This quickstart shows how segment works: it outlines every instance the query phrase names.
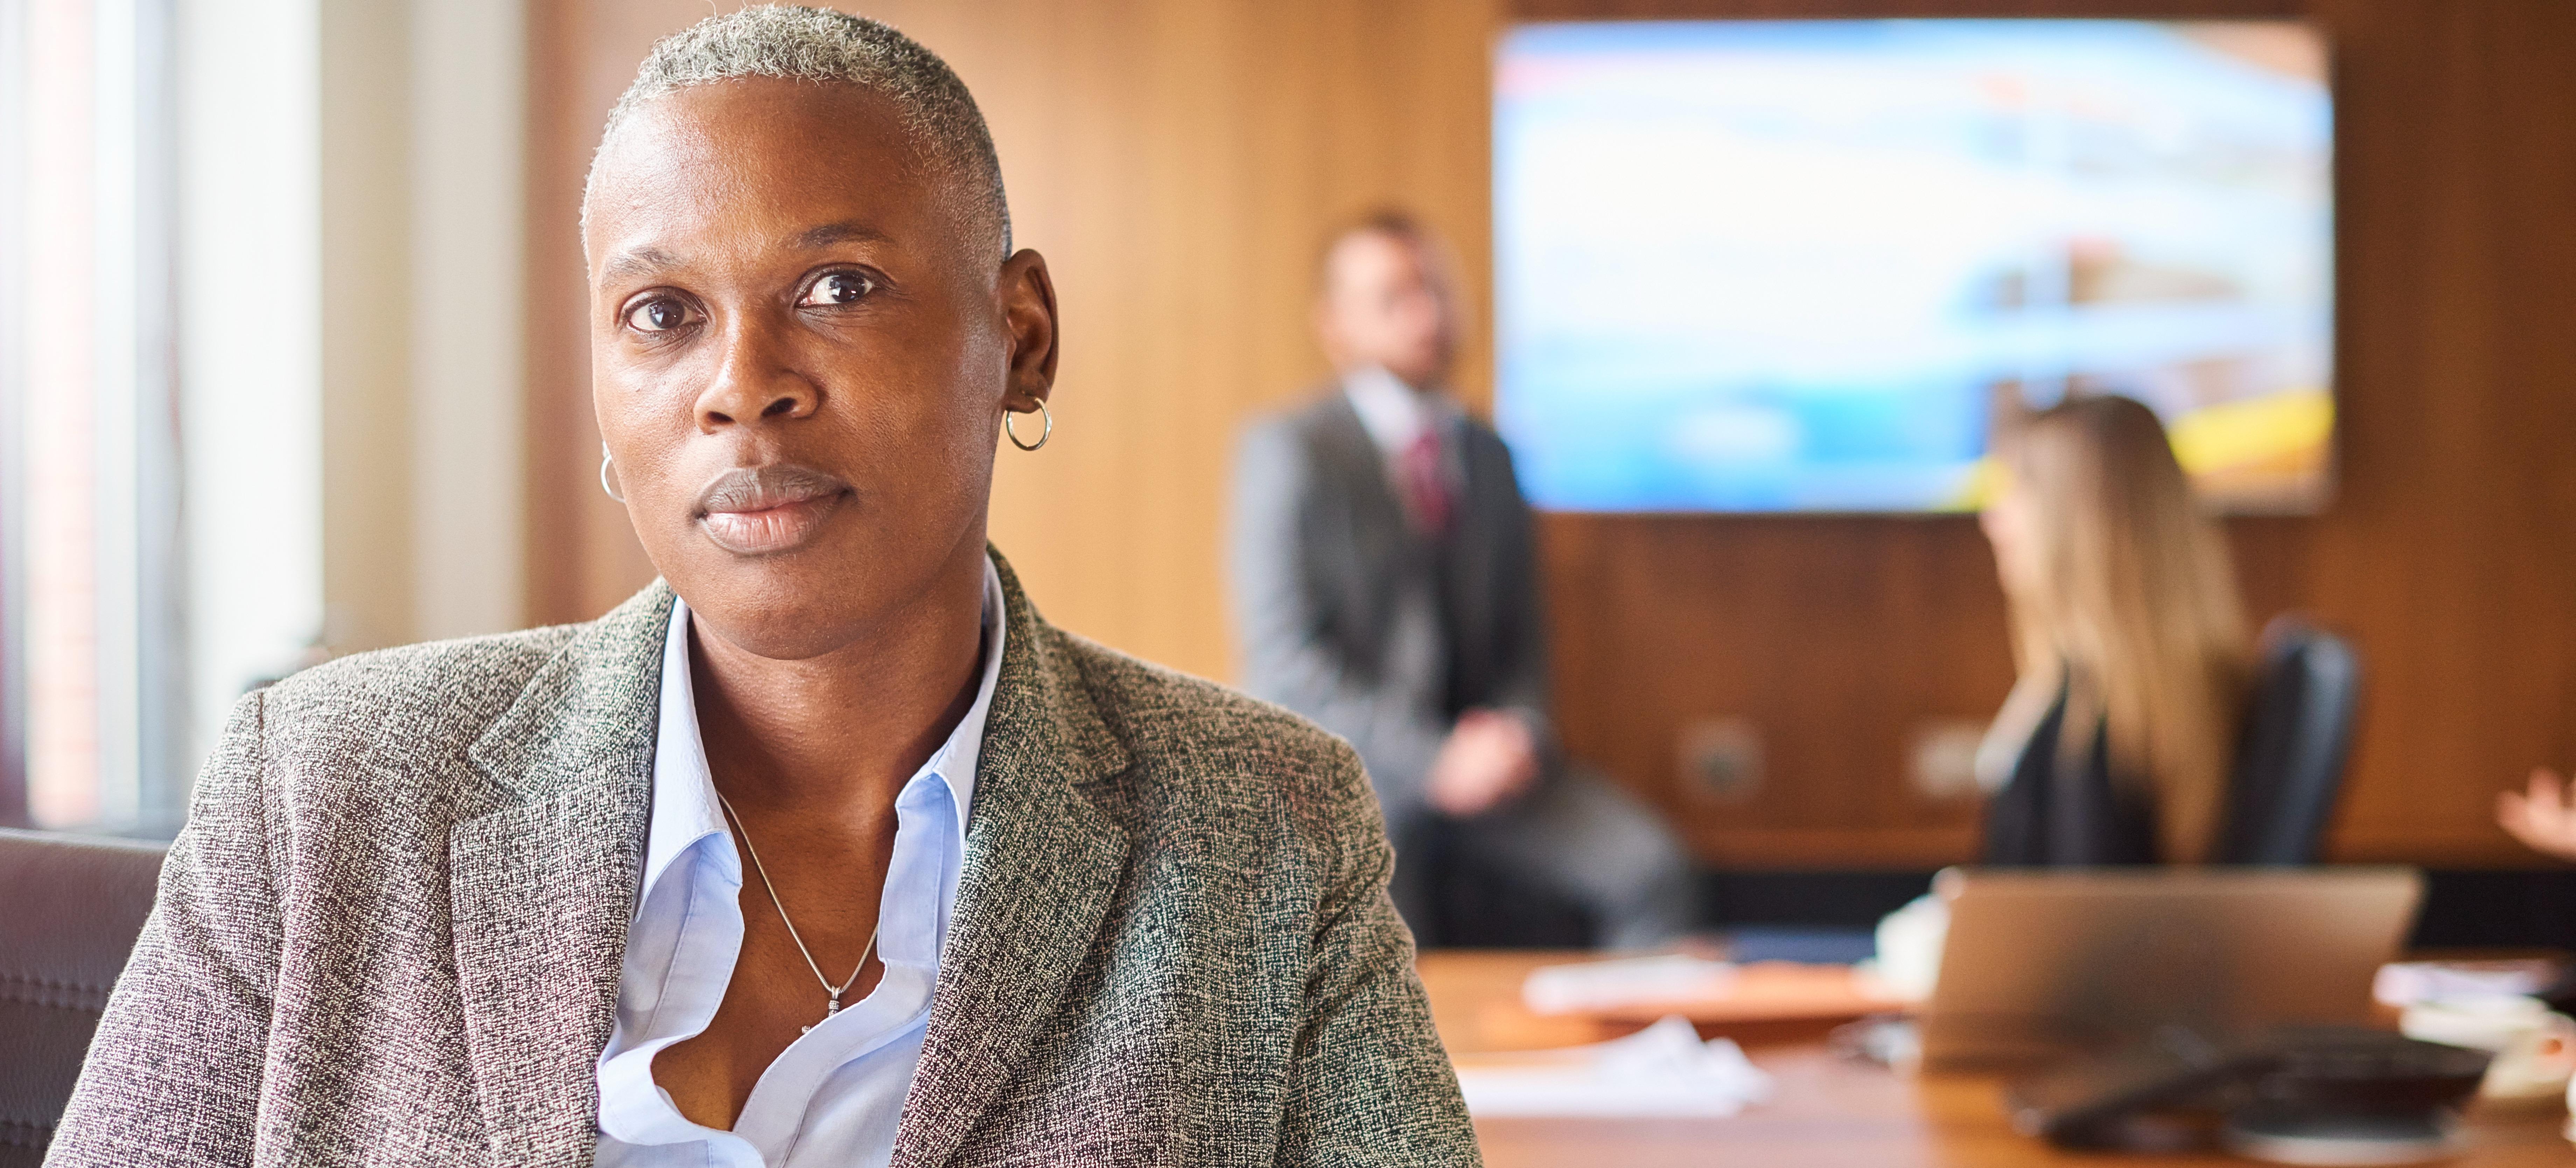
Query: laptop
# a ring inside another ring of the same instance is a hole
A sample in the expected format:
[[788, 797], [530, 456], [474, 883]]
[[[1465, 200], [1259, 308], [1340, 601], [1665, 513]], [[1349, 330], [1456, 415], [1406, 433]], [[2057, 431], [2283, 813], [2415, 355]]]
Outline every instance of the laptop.
[[1937, 982], [1920, 1018], [1923, 1059], [1930, 1066], [2011, 1065], [2120, 1044], [2177, 1024], [2204, 1034], [2239, 1034], [2278, 1024], [2360, 1024], [2369, 1021], [2374, 973], [2397, 954], [2422, 899], [2422, 876], [2407, 867], [1945, 870], [1933, 885], [1951, 915]]

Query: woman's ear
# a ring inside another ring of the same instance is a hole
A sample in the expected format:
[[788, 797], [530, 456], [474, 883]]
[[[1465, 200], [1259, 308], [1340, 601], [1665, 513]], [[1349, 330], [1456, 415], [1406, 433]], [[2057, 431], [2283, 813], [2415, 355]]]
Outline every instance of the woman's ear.
[[1060, 353], [1056, 296], [1044, 258], [1035, 250], [1022, 249], [1004, 262], [1000, 283], [1004, 323], [1012, 344], [1005, 400], [1041, 401], [1050, 395]]

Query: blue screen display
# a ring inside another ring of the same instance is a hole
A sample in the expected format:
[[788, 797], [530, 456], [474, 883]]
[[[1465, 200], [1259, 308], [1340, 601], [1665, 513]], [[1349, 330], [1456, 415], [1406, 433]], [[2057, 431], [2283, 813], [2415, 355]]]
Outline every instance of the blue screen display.
[[1990, 429], [2005, 416], [2073, 394], [2126, 393], [2158, 410], [2203, 495], [2236, 511], [2313, 508], [2331, 480], [2332, 114], [2320, 41], [2293, 22], [1928, 20], [1548, 24], [1520, 26], [1502, 42], [1496, 73], [1497, 423], [1514, 449], [1526, 493], [1542, 508], [1587, 511], [1943, 511], [1978, 505]]

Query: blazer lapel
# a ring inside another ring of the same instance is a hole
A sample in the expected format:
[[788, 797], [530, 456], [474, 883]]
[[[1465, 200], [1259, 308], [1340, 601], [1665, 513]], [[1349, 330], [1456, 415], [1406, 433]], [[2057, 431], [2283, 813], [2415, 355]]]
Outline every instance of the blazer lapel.
[[921, 1057], [899, 1126], [894, 1163], [923, 1166], [944, 1164], [997, 1099], [1087, 958], [1124, 875], [1129, 843], [1115, 822], [1096, 802], [1127, 763], [1126, 753], [1093, 706], [1077, 665], [1066, 657], [1061, 633], [1044, 623], [1025, 597], [1009, 565], [993, 552], [1005, 594], [1009, 632], [978, 771], [957, 906], [942, 962]]
[[596, 1134], [596, 1060], [611, 1030], [625, 938], [640, 880], [650, 808], [650, 773], [663, 639], [671, 609], [671, 592], [658, 582], [584, 630], [535, 675], [512, 706], [468, 753], [485, 787], [487, 813], [457, 823], [449, 839], [453, 940], [468, 1048], [494, 1163], [505, 1165], [587, 1164]]
[[1418, 575], [1425, 549], [1417, 541], [1389, 477], [1387, 464], [1345, 391], [1336, 386], [1320, 406], [1312, 431], [1320, 479], [1344, 502], [1349, 538], [1336, 546], [1312, 547], [1306, 553], [1338, 568], [1327, 576], [1339, 582], [1341, 608], [1350, 618], [1351, 651], [1371, 660], [1380, 649], [1394, 619], [1399, 581]]
[[1361, 537], [1377, 540], [1400, 540], [1409, 530], [1403, 502], [1397, 497], [1385, 456], [1380, 451], [1345, 391], [1335, 389], [1324, 403], [1314, 430], [1321, 452], [1329, 462], [1331, 478], [1349, 492], [1355, 523], [1362, 528]]

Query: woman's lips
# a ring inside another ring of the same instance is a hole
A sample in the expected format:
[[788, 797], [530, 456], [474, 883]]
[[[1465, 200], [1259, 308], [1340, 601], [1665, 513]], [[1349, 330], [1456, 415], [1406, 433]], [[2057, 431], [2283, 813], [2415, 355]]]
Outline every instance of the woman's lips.
[[722, 547], [740, 554], [766, 554], [789, 550], [807, 541], [844, 498], [838, 494], [785, 503], [760, 510], [731, 512], [709, 512], [701, 521], [710, 538]]
[[754, 468], [736, 468], [716, 477], [700, 494], [699, 522], [713, 543], [738, 554], [761, 555], [788, 551], [810, 541], [850, 494], [848, 486], [836, 477], [807, 467], [780, 465]]

